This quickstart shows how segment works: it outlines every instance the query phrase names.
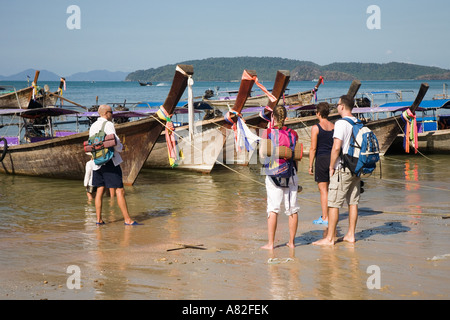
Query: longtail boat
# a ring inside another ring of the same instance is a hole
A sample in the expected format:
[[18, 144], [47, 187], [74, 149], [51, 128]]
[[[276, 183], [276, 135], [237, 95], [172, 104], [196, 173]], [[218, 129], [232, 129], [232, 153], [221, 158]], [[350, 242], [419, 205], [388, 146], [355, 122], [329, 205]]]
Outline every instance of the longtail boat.
[[[434, 153], [450, 153], [450, 114], [447, 110], [450, 108], [450, 99], [438, 99], [434, 100], [423, 100], [417, 111], [426, 111], [417, 113], [416, 112], [417, 138], [417, 148], [414, 147], [415, 142], [405, 138], [405, 129], [397, 136], [389, 150], [391, 152], [407, 151], [409, 153], [418, 152], [431, 154]], [[410, 104], [410, 101], [402, 101], [404, 102], [392, 103], [380, 106], [379, 109], [385, 109], [400, 108]], [[407, 150], [407, 142], [410, 142], [409, 150]], [[405, 119], [403, 113], [401, 118]], [[402, 126], [406, 122], [401, 122]]]
[[3, 89], [3, 91], [10, 90], [4, 94], [0, 94], [0, 109], [22, 109], [46, 107], [55, 105], [58, 99], [66, 79], [61, 78], [58, 91], [54, 92], [50, 92], [48, 87], [46, 84], [43, 90], [38, 91], [37, 82], [40, 72], [39, 70], [36, 70], [34, 81], [31, 86], [18, 90], [11, 86], [0, 86], [0, 90]]
[[[366, 126], [370, 128], [376, 135], [379, 142], [380, 154], [384, 155], [401, 131], [399, 124], [401, 121], [400, 116], [393, 116], [386, 118], [368, 122]], [[299, 141], [303, 144], [304, 155], [309, 157], [310, 141], [311, 127], [319, 122], [316, 116], [305, 116], [307, 117], [290, 118], [286, 120], [285, 125], [286, 126], [296, 131], [299, 137]], [[245, 118], [247, 124], [264, 129], [267, 125], [267, 120], [270, 116], [270, 112], [266, 108], [266, 113], [264, 117], [254, 115], [249, 117]], [[415, 101], [412, 105], [395, 111], [401, 111], [406, 109], [410, 109], [414, 113], [424, 96], [428, 87], [427, 84], [422, 84]], [[347, 95], [355, 97], [362, 83], [358, 80], [354, 80], [350, 86]], [[334, 112], [329, 115], [328, 119], [332, 122], [336, 121], [341, 118], [338, 113]], [[352, 112], [356, 115], [363, 112], [367, 112], [371, 110], [363, 110], [363, 108], [354, 108]], [[305, 106], [311, 110], [315, 110], [315, 105]]]
[[[49, 137], [44, 141], [5, 146], [6, 137], [0, 144], [0, 154], [2, 158], [0, 164], [0, 172], [10, 174], [82, 180], [85, 172], [85, 163], [90, 159], [83, 149], [83, 142], [88, 140], [88, 131], [62, 137]], [[143, 119], [115, 125], [116, 132], [124, 146], [124, 150], [121, 154], [123, 161], [121, 165], [124, 185], [133, 185], [142, 167], [153, 148], [156, 141], [164, 128], [164, 122], [153, 115]], [[170, 92], [160, 110], [164, 113], [171, 114], [186, 88], [188, 79], [193, 75], [193, 67], [189, 65], [177, 65]], [[39, 114], [40, 109], [32, 109], [27, 112], [34, 112], [35, 115]], [[57, 110], [62, 108], [44, 108]], [[34, 116], [30, 113], [29, 117]]]
[[24, 109], [28, 108], [28, 106], [32, 97], [33, 92], [34, 88], [32, 86], [24, 88], [19, 90], [15, 90], [15, 88], [8, 86], [1, 86], [0, 89], [4, 89], [4, 91], [8, 90], [8, 93], [0, 94], [0, 108], [3, 109], [7, 108], [10, 109]]
[[[27, 109], [30, 103], [35, 88], [33, 85], [28, 87], [18, 90], [11, 86], [4, 86], [0, 87], [4, 91], [8, 90], [10, 91], [4, 94], [0, 94], [0, 109]], [[38, 69], [35, 73], [33, 84], [36, 85], [40, 72]]]
[[[297, 132], [300, 141], [303, 144], [304, 156], [309, 154], [311, 127], [319, 122], [315, 115], [313, 116], [290, 118], [286, 119], [285, 126], [289, 127]], [[268, 122], [271, 117], [272, 109], [270, 108], [264, 108], [263, 114], [253, 115], [245, 118], [245, 122], [250, 126], [257, 128], [257, 134], [260, 135], [260, 130], [267, 128]], [[347, 93], [347, 95], [354, 97], [362, 84], [359, 80], [354, 80], [351, 84]], [[335, 113], [331, 113], [329, 116], [329, 120], [333, 122], [340, 118], [339, 114]], [[304, 106], [307, 110], [315, 110], [315, 104]], [[289, 81], [288, 77], [286, 84], [287, 85]], [[294, 107], [298, 109], [298, 106]], [[289, 106], [287, 110], [290, 110]]]
[[[61, 78], [60, 81], [59, 87], [57, 91], [53, 92], [50, 91], [47, 85], [44, 86], [44, 91], [37, 95], [35, 101], [43, 107], [54, 106], [56, 105], [58, 99], [60, 99], [62, 105], [64, 100], [68, 100], [62, 97], [63, 91], [64, 89], [65, 91], [65, 78]], [[77, 104], [72, 102], [75, 105], [81, 106]]]
[[[373, 131], [377, 137], [380, 149], [380, 154], [384, 155], [392, 144], [401, 131], [401, 127], [399, 124], [401, 121], [400, 116], [392, 116], [384, 119], [381, 119], [368, 122], [365, 125]], [[286, 120], [285, 125], [293, 129], [297, 132], [299, 139], [304, 145], [304, 155], [309, 155], [311, 126], [315, 125], [318, 121], [315, 115], [309, 117], [305, 117]], [[409, 106], [404, 108], [409, 110], [414, 114], [428, 89], [428, 84], [422, 84], [414, 102]], [[347, 94], [354, 97], [356, 94], [361, 84], [357, 79], [352, 84]], [[329, 114], [329, 121], [334, 122], [341, 118], [337, 113]], [[357, 115], [365, 111], [359, 108], [353, 108], [353, 115]]]
[[[302, 106], [311, 104], [320, 86], [323, 82], [323, 77], [320, 77], [314, 89], [300, 92], [293, 94], [284, 95], [281, 100], [280, 98], [277, 104], [284, 105], [291, 105]], [[233, 105], [234, 105], [235, 99], [228, 97], [222, 99], [216, 99], [204, 98], [202, 101], [210, 105], [211, 107], [220, 109], [221, 110], [226, 110]], [[250, 96], [245, 103], [245, 107], [254, 107], [267, 106], [270, 102], [269, 98], [265, 95], [259, 95], [257, 96]]]
[[[189, 134], [189, 126], [180, 127], [176, 129], [177, 134], [182, 136], [183, 138], [179, 140], [179, 148], [185, 159], [180, 159], [178, 163], [174, 168], [206, 173], [210, 172], [217, 161], [224, 162], [228, 164], [242, 157], [236, 154], [233, 130], [232, 131], [233, 124], [237, 121], [251, 91], [253, 85], [257, 79], [255, 71], [246, 70], [243, 75], [238, 94], [233, 107], [227, 115], [209, 120], [205, 120], [195, 125], [199, 132], [194, 134], [190, 139]], [[168, 152], [162, 136], [156, 145], [154, 150], [147, 161], [145, 166], [151, 168], [170, 168], [171, 165], [168, 159]], [[282, 96], [289, 80], [289, 71], [278, 71], [273, 90], [271, 95], [273, 101], [269, 102], [269, 106], [274, 107], [278, 102]]]

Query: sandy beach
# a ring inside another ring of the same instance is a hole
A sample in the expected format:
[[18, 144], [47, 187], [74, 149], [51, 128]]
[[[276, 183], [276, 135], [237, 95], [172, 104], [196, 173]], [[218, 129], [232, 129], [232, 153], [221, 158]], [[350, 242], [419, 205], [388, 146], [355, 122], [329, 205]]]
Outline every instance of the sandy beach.
[[[3, 224], [1, 232], [1, 299], [44, 299], [109, 300], [113, 299], [188, 300], [229, 300], [354, 299], [448, 299], [450, 295], [450, 266], [448, 197], [449, 178], [435, 179], [430, 175], [439, 176], [447, 158], [439, 157], [431, 173], [419, 158], [417, 181], [405, 181], [405, 171], [390, 171], [391, 166], [405, 168], [405, 158], [383, 161], [383, 180], [373, 176], [367, 179], [360, 207], [355, 244], [341, 242], [332, 247], [320, 247], [310, 244], [322, 237], [325, 227], [311, 223], [320, 213], [317, 190], [314, 181], [307, 174], [299, 174], [303, 190], [298, 199], [301, 208], [295, 250], [284, 246], [288, 238], [287, 216], [279, 216], [275, 250], [269, 251], [259, 249], [267, 240], [264, 187], [247, 179], [249, 175], [257, 177], [251, 168], [241, 168], [239, 175], [220, 168], [209, 176], [166, 171], [145, 170], [136, 185], [127, 189], [127, 199], [134, 218], [143, 225], [125, 227], [115, 202], [105, 198], [105, 226], [95, 226], [95, 207], [88, 203], [76, 182], [2, 176], [3, 182], [10, 184], [10, 190], [1, 189], [4, 200], [23, 184], [30, 186], [21, 196], [29, 198], [45, 186], [48, 195], [57, 190], [66, 194], [66, 202], [73, 205], [54, 203], [51, 210], [43, 209], [51, 199], [44, 198], [33, 203], [11, 206], [15, 213], [8, 228]], [[341, 236], [347, 231], [347, 209], [342, 208], [337, 233]]]

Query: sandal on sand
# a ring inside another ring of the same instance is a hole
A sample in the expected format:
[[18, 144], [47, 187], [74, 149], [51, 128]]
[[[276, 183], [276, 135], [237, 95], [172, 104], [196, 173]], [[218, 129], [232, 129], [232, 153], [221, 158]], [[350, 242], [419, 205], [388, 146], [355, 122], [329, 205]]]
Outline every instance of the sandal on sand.
[[134, 226], [137, 225], [141, 225], [141, 224], [135, 221], [134, 221], [130, 224], [124, 223], [124, 225]]
[[313, 224], [319, 224], [328, 225], [328, 221], [324, 221], [322, 218], [322, 216], [318, 219], [313, 221]]

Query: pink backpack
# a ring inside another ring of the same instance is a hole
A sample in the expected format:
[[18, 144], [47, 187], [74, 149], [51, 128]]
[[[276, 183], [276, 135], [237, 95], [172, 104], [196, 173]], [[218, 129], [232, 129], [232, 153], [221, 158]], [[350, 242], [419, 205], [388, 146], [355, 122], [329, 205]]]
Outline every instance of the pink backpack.
[[295, 161], [293, 159], [287, 159], [279, 158], [275, 150], [277, 146], [284, 146], [289, 147], [292, 151], [293, 156], [295, 152], [295, 146], [297, 138], [292, 129], [285, 127], [281, 129], [268, 129], [267, 134], [267, 138], [272, 140], [272, 156], [266, 159], [264, 165], [265, 173], [272, 178], [272, 179], [277, 186], [281, 186], [281, 180], [282, 178], [286, 179], [286, 188], [288, 184], [289, 178], [293, 176], [297, 170]]

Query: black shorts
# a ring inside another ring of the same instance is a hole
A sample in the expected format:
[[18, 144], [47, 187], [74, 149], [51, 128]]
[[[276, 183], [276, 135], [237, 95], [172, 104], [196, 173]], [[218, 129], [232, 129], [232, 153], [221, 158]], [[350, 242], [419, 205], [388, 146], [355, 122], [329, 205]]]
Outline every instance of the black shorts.
[[123, 188], [122, 171], [120, 165], [114, 166], [112, 159], [105, 164], [101, 166], [98, 170], [94, 170], [93, 173], [92, 182], [93, 186], [97, 187], [116, 188]]
[[330, 180], [329, 174], [330, 160], [330, 155], [320, 155], [316, 157], [315, 164], [315, 181], [319, 183], [320, 182], [329, 182]]
[[91, 193], [97, 192], [96, 191], [97, 187], [91, 186], [86, 186], [86, 192]]

